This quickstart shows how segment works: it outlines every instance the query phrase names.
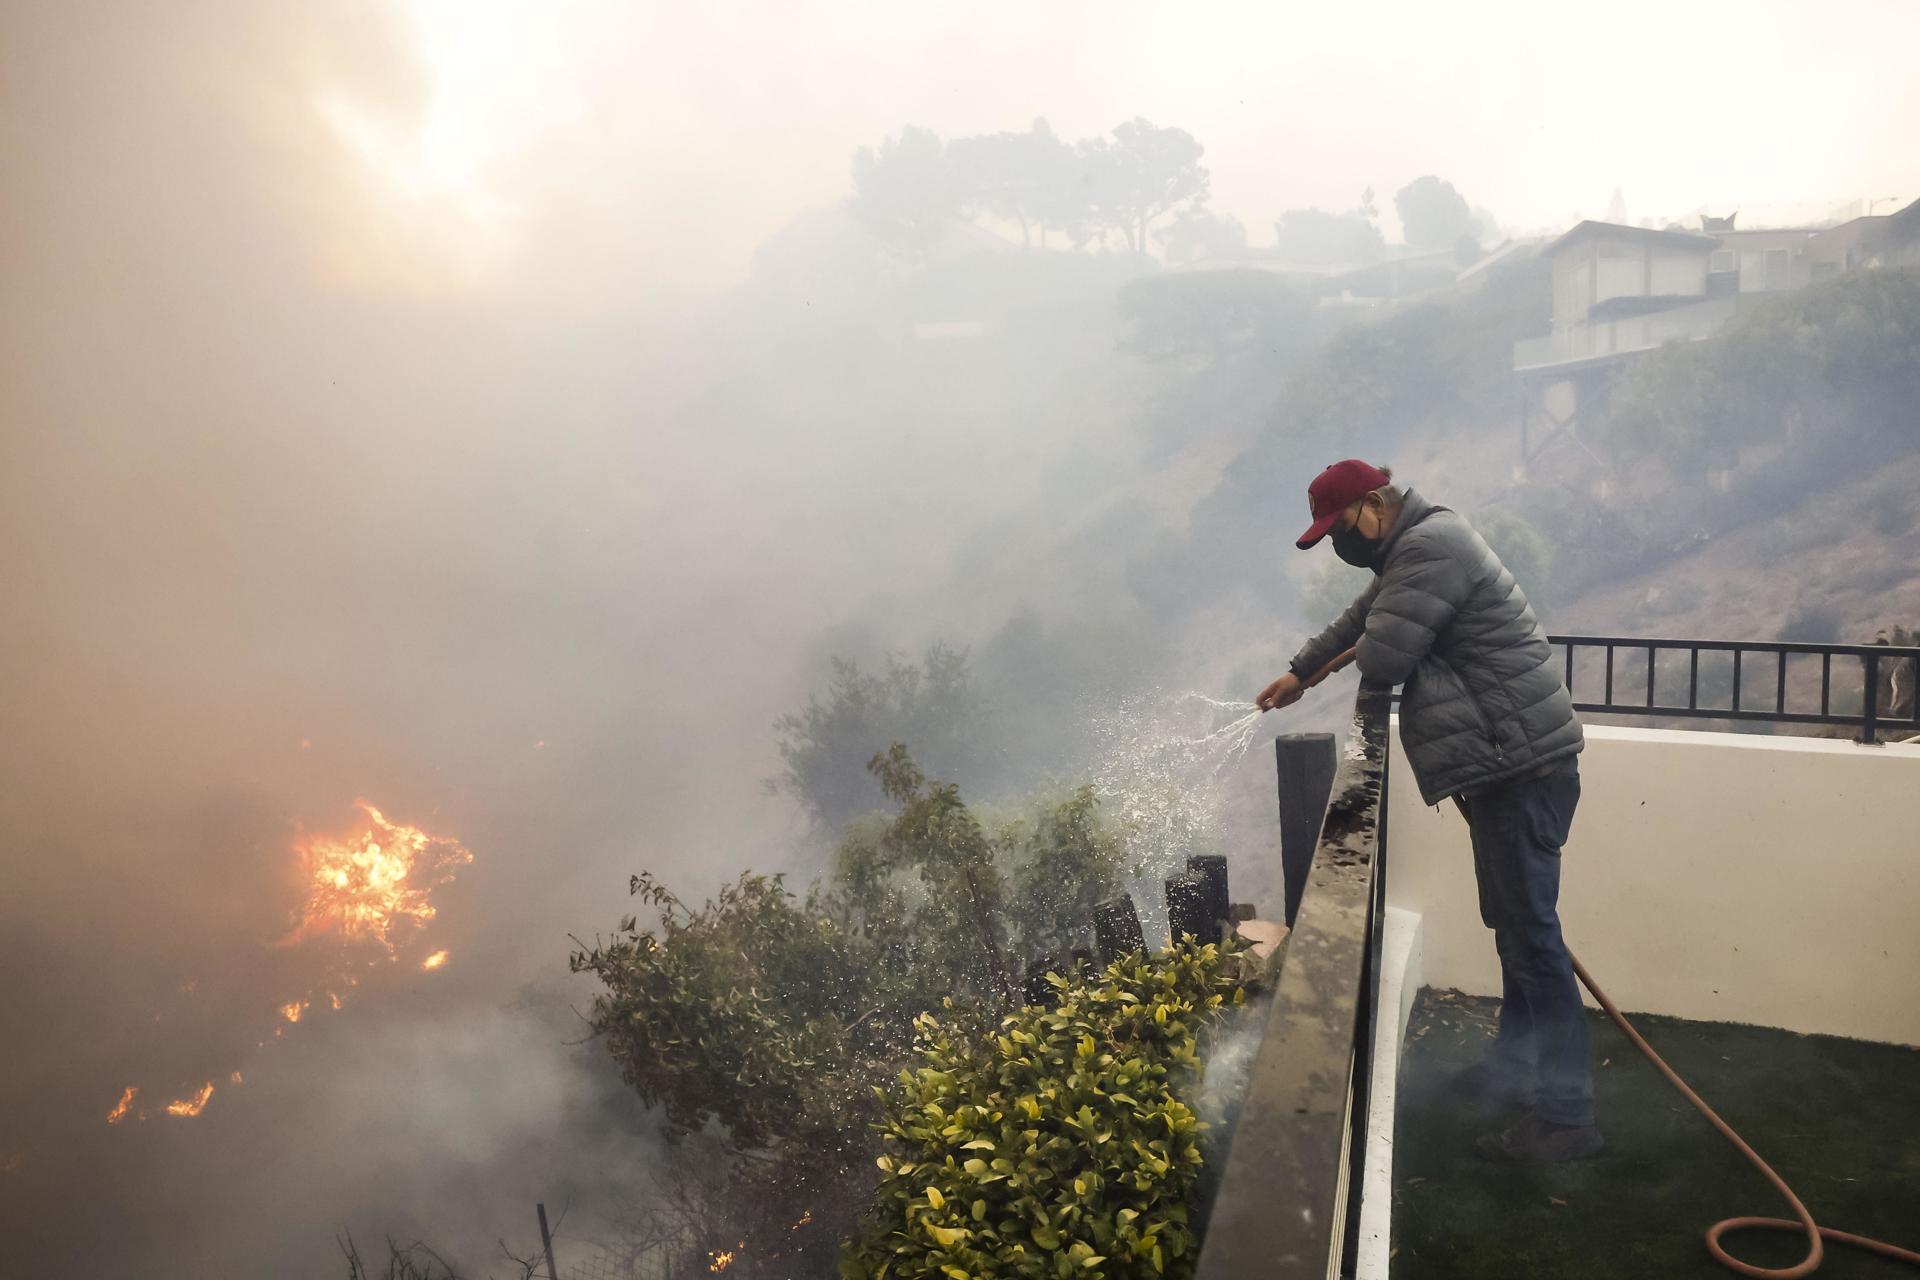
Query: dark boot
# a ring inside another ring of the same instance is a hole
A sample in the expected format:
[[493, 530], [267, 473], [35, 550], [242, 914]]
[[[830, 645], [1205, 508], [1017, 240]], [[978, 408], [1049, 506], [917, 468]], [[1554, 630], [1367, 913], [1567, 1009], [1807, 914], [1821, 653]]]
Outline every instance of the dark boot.
[[1591, 1158], [1603, 1150], [1604, 1142], [1597, 1128], [1592, 1125], [1565, 1126], [1552, 1123], [1536, 1111], [1532, 1111], [1501, 1132], [1483, 1136], [1475, 1141], [1476, 1152], [1487, 1159], [1514, 1164], [1554, 1163]]
[[1510, 1072], [1499, 1070], [1492, 1063], [1483, 1061], [1463, 1069], [1454, 1076], [1450, 1084], [1450, 1091], [1457, 1099], [1471, 1107], [1487, 1112], [1503, 1111], [1533, 1107], [1536, 1099], [1534, 1086]]

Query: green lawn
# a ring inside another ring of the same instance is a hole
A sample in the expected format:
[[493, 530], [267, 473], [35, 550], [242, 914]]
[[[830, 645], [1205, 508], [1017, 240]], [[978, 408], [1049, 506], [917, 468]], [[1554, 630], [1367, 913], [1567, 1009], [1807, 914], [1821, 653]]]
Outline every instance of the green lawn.
[[[1598, 1121], [1609, 1147], [1593, 1161], [1531, 1170], [1492, 1165], [1473, 1154], [1472, 1138], [1502, 1125], [1501, 1117], [1472, 1114], [1446, 1090], [1450, 1073], [1480, 1057], [1492, 1034], [1498, 1001], [1423, 989], [1412, 1016], [1397, 1102], [1392, 1274], [1396, 1280], [1492, 1280], [1509, 1277], [1727, 1277], [1706, 1253], [1702, 1232], [1713, 1220], [1740, 1215], [1791, 1216], [1770, 1186], [1640, 1055], [1603, 1015], [1590, 1013]], [[1920, 1249], [1920, 1050], [1773, 1029], [1644, 1015], [1634, 1023], [1680, 1074], [1793, 1185], [1821, 1223]], [[1800, 1260], [1805, 1242], [1780, 1233], [1748, 1232], [1727, 1238], [1734, 1254], [1759, 1266], [1786, 1266]], [[1819, 1277], [1914, 1277], [1912, 1267], [1832, 1246]]]

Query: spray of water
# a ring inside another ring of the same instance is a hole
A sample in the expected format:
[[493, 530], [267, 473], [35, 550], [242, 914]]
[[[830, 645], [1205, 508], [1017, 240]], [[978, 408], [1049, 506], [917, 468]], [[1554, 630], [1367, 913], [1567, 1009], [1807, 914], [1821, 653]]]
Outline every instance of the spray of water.
[[[1171, 695], [1155, 691], [1104, 705], [1089, 726], [1098, 749], [1092, 777], [1107, 816], [1122, 828], [1131, 846], [1140, 852], [1141, 881], [1130, 887], [1150, 937], [1165, 927], [1159, 880], [1183, 868], [1190, 855], [1222, 852], [1220, 834], [1224, 784], [1232, 767], [1241, 761], [1259, 738], [1262, 716], [1244, 701], [1224, 701], [1199, 693]], [[1226, 712], [1236, 713], [1231, 723], [1219, 724]]]
[[[1198, 755], [1214, 757], [1216, 772], [1236, 763], [1243, 758], [1256, 738], [1265, 712], [1255, 709], [1240, 716], [1230, 723], [1188, 740], [1190, 745], [1200, 749]], [[1201, 703], [1211, 708], [1237, 711], [1247, 707], [1245, 701], [1225, 702], [1200, 693], [1187, 693], [1179, 701]]]

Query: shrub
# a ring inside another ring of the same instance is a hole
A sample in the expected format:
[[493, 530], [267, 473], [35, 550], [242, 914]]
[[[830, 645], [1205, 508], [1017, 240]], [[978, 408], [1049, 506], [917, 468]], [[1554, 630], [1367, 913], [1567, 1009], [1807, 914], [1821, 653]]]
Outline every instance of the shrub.
[[988, 1280], [999, 1277], [1178, 1276], [1190, 1273], [1197, 1242], [1187, 1211], [1202, 1160], [1202, 1124], [1179, 1096], [1201, 1075], [1199, 1039], [1222, 1008], [1245, 998], [1234, 957], [1190, 939], [1152, 959], [1136, 951], [1084, 985], [1051, 975], [1061, 1003], [1020, 1009], [986, 1035], [924, 1014], [917, 1022], [918, 1070], [903, 1070], [893, 1091], [876, 1090], [883, 1100], [881, 1178], [864, 1232], [843, 1250], [841, 1273], [845, 1280]]

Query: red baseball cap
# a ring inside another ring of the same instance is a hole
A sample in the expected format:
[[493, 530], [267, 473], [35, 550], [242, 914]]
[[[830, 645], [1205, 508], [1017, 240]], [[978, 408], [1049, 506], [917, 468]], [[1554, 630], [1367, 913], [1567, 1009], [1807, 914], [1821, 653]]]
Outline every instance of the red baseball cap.
[[1391, 484], [1390, 477], [1383, 471], [1359, 459], [1347, 459], [1330, 465], [1310, 483], [1308, 491], [1310, 510], [1315, 519], [1296, 544], [1300, 549], [1308, 549], [1326, 536], [1345, 508], [1372, 492]]

